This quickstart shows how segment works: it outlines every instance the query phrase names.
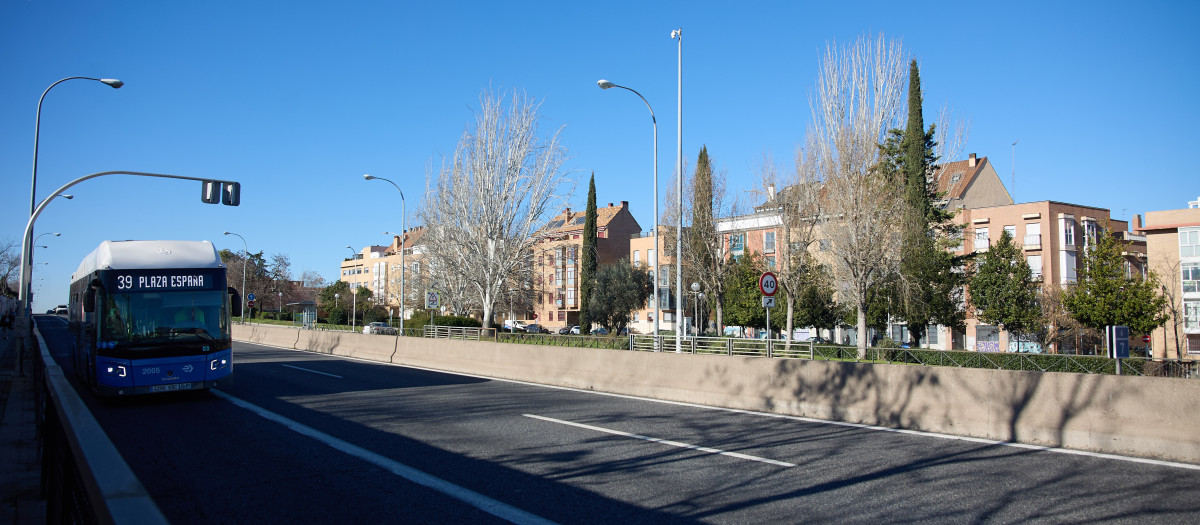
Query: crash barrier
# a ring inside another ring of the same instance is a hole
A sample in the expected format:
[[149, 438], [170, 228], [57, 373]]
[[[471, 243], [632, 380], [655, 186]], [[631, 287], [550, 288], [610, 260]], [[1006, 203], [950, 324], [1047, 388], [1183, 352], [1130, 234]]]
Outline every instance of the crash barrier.
[[1200, 433], [1195, 432], [1194, 407], [1200, 405], [1200, 382], [1165, 378], [964, 368], [675, 353], [673, 341], [662, 341], [663, 353], [521, 344], [312, 331], [255, 325], [234, 327], [234, 338], [246, 342], [297, 341], [286, 348], [357, 357], [439, 370], [699, 404], [1032, 444], [1200, 463]]
[[47, 506], [47, 523], [168, 524], [166, 519], [66, 378], [61, 367], [52, 358], [39, 333], [36, 337], [41, 351], [34, 354], [37, 383], [37, 415], [42, 437], [42, 484]]

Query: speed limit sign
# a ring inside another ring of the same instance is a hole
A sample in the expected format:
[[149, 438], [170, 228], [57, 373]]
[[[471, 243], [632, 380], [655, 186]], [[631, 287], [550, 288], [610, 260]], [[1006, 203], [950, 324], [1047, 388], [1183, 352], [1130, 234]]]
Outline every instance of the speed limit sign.
[[776, 276], [771, 272], [764, 272], [759, 279], [759, 288], [763, 295], [768, 296], [774, 296], [778, 287]]

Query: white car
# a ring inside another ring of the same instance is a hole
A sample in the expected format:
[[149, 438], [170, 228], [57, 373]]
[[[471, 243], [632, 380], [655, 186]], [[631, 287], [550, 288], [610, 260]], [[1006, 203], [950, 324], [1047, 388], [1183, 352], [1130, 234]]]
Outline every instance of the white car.
[[397, 333], [396, 328], [390, 326], [386, 323], [382, 322], [373, 322], [363, 326], [363, 334], [373, 334], [396, 335]]

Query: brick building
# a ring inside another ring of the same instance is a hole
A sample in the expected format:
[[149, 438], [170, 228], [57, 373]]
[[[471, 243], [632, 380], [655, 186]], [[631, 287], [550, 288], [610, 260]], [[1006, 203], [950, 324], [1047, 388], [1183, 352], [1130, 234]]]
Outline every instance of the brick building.
[[[573, 211], [569, 207], [553, 218], [536, 234], [537, 240], [533, 247], [531, 270], [533, 274], [530, 307], [536, 315], [532, 320], [550, 328], [577, 325], [579, 320], [580, 272], [582, 265], [583, 243], [582, 238], [585, 210]], [[597, 241], [596, 252], [598, 265], [610, 264], [630, 256], [630, 239], [640, 231], [640, 227], [630, 212], [627, 200], [619, 203], [597, 208]]]

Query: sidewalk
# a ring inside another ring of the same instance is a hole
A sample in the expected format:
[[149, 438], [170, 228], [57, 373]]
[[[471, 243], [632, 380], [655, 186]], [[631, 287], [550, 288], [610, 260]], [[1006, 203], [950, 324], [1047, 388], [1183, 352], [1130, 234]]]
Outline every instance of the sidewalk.
[[29, 377], [17, 376], [17, 358], [18, 350], [15, 337], [6, 330], [0, 329], [0, 525], [17, 524], [43, 524], [46, 520], [46, 502], [42, 499], [41, 482], [40, 442], [36, 430], [35, 392], [36, 384], [32, 376], [33, 362], [31, 355], [25, 355], [24, 370]]

